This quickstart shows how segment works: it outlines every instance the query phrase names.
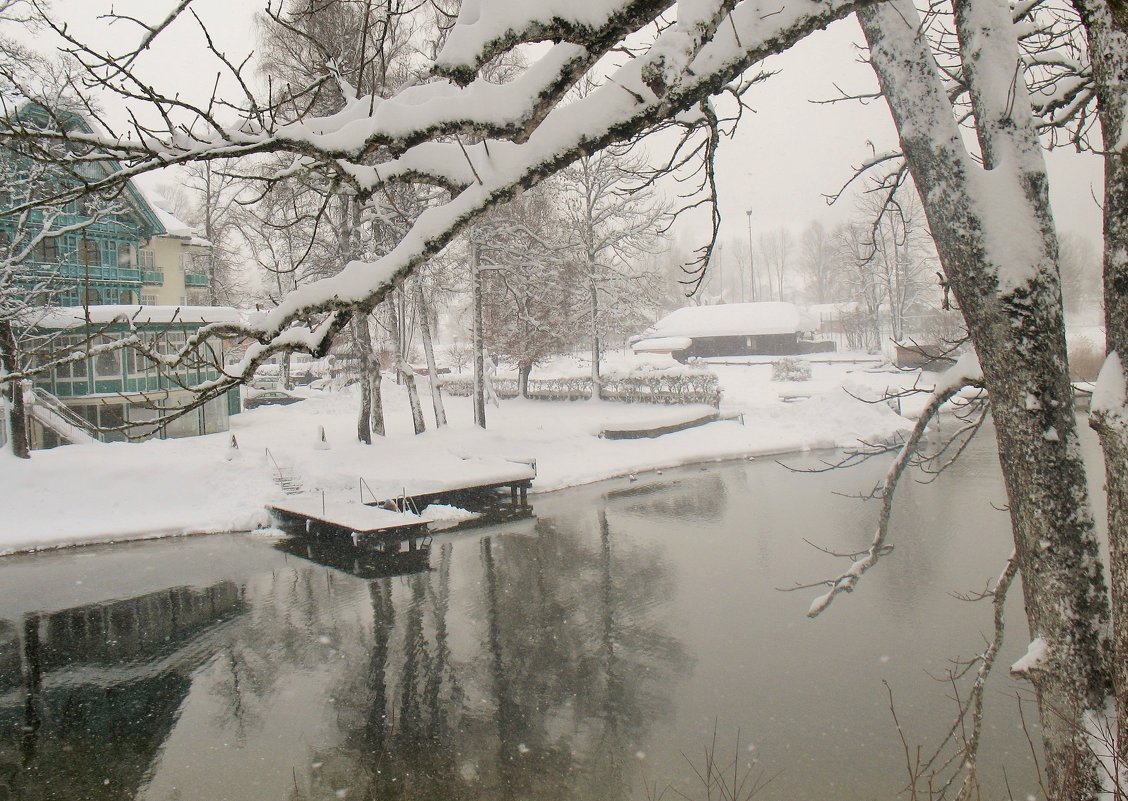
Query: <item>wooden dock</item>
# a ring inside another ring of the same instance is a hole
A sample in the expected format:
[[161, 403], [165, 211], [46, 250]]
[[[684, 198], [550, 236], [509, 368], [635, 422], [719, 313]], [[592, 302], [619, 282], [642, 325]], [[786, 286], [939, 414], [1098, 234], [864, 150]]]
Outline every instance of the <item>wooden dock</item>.
[[290, 497], [267, 507], [269, 512], [284, 528], [296, 528], [314, 536], [327, 535], [345, 535], [351, 537], [354, 545], [374, 540], [384, 543], [405, 541], [409, 543], [428, 535], [427, 519], [414, 514], [394, 511], [322, 493]]
[[395, 484], [386, 480], [361, 478], [359, 482], [359, 495], [363, 503], [379, 507], [391, 499], [400, 509], [421, 510], [433, 503], [442, 503], [460, 506], [499, 491], [508, 491], [514, 506], [527, 506], [527, 494], [536, 476], [536, 461], [461, 459], [452, 463], [448, 469], [428, 478], [408, 477]]

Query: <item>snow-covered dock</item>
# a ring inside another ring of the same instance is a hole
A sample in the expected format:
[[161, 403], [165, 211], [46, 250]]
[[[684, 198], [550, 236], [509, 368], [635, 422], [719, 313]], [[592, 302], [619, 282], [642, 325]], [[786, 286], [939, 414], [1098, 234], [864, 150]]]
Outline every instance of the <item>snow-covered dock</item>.
[[292, 496], [283, 501], [270, 504], [267, 509], [280, 523], [304, 527], [305, 533], [350, 533], [356, 545], [360, 539], [376, 536], [389, 539], [412, 539], [427, 534], [427, 519], [415, 514], [388, 510], [379, 506], [365, 504], [335, 496], [321, 493], [301, 496]]
[[527, 501], [527, 494], [536, 476], [536, 462], [531, 459], [522, 461], [495, 457], [462, 457], [451, 454], [430, 454], [393, 478], [363, 476], [364, 501], [378, 504], [388, 499], [397, 500], [401, 508], [421, 509], [433, 503], [449, 503], [469, 494], [490, 493], [508, 489], [513, 500], [524, 505]]

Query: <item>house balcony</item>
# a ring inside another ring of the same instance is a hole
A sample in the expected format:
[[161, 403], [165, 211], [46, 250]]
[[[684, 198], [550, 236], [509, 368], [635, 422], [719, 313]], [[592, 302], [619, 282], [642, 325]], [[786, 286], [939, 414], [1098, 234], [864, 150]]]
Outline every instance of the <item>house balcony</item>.
[[80, 281], [109, 282], [121, 284], [133, 284], [140, 285], [142, 281], [142, 271], [134, 267], [88, 265], [69, 263], [24, 261], [17, 269], [29, 277], [52, 279], [65, 279], [71, 281]]
[[184, 281], [186, 287], [208, 287], [210, 283], [208, 276], [201, 274], [185, 272]]
[[155, 285], [159, 286], [164, 284], [164, 273], [160, 271], [143, 270], [142, 273], [142, 282], [146, 285]]

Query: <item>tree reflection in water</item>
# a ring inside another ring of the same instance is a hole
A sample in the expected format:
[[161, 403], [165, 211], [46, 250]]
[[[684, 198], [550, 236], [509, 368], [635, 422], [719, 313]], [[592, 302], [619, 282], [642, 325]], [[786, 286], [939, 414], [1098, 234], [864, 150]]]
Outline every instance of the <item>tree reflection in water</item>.
[[[332, 798], [345, 787], [350, 798], [507, 799], [628, 798], [634, 763], [651, 727], [661, 722], [673, 681], [690, 665], [682, 647], [665, 629], [659, 610], [672, 591], [670, 573], [651, 548], [618, 555], [606, 514], [600, 511], [588, 530], [538, 521], [532, 534], [504, 534], [480, 539], [476, 563], [461, 561], [461, 580], [474, 579], [475, 598], [462, 600], [475, 631], [459, 633], [457, 650], [449, 643], [450, 586], [455, 550], [473, 546], [465, 540], [442, 544], [436, 570], [399, 579], [377, 579], [368, 584], [373, 619], [362, 676], [346, 676], [335, 693], [345, 746], [316, 753], [314, 770], [296, 784], [294, 799]], [[360, 715], [351, 712], [360, 697], [368, 707]]]

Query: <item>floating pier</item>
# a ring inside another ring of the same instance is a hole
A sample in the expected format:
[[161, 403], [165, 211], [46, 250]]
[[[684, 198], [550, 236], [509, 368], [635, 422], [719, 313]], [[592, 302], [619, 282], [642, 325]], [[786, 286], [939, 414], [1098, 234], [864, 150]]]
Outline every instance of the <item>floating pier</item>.
[[428, 536], [428, 521], [419, 515], [394, 511], [322, 493], [314, 495], [292, 496], [283, 501], [268, 506], [268, 512], [285, 528], [298, 528], [311, 535], [345, 535], [351, 538], [355, 546], [375, 540], [382, 546], [406, 541], [410, 550], [415, 550], [417, 540]]
[[433, 503], [464, 505], [466, 501], [496, 495], [498, 490], [508, 490], [514, 509], [526, 509], [528, 491], [536, 474], [535, 462], [492, 458], [452, 457], [434, 465], [428, 476], [404, 476], [395, 481], [359, 478], [355, 494], [340, 488], [290, 496], [266, 507], [272, 518], [285, 530], [315, 539], [323, 537], [360, 546], [378, 553], [414, 552], [430, 547], [429, 519], [418, 512]]

